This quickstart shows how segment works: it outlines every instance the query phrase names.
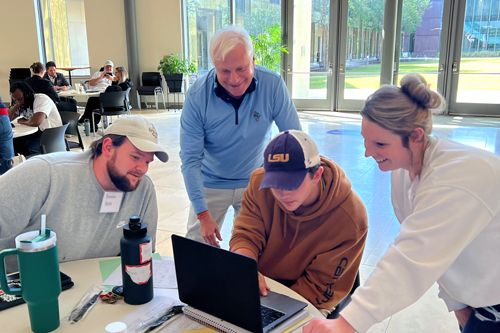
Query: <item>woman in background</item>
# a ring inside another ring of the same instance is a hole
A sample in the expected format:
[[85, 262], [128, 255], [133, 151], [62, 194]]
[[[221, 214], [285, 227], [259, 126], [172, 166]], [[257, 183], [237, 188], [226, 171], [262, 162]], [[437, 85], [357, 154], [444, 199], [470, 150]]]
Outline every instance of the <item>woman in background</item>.
[[50, 81], [43, 78], [46, 71], [44, 65], [40, 62], [34, 62], [30, 67], [33, 73], [33, 76], [24, 80], [28, 83], [35, 93], [42, 93], [48, 96], [57, 105], [60, 101], [59, 95], [58, 95]]
[[42, 63], [38, 62], [34, 62], [30, 67], [33, 73], [33, 76], [24, 80], [28, 83], [35, 93], [42, 93], [48, 96], [54, 102], [56, 106], [59, 111], [77, 111], [77, 105], [76, 100], [72, 99], [66, 99], [70, 101], [62, 101], [49, 80], [43, 78], [46, 72], [45, 67]]
[[408, 73], [401, 81], [401, 87], [387, 86], [381, 88], [368, 98], [362, 111], [362, 132], [366, 151], [365, 156], [374, 158], [381, 171], [391, 171], [392, 201], [396, 217], [401, 224], [400, 233], [380, 260], [375, 269], [363, 286], [356, 289], [350, 304], [343, 310], [338, 320], [314, 320], [304, 328], [304, 332], [365, 332], [374, 324], [380, 322], [417, 301], [436, 281], [440, 287], [439, 297], [444, 300], [449, 310], [455, 312], [462, 333], [487, 333], [500, 332], [500, 289], [497, 284], [500, 273], [500, 262], [498, 258], [500, 251], [500, 157], [489, 152], [444, 139], [430, 136], [432, 129], [432, 109], [443, 109], [445, 99], [438, 93], [430, 90], [422, 76]]
[[127, 70], [123, 67], [116, 67], [115, 70], [115, 77], [113, 81], [112, 85], [116, 85], [120, 87], [122, 91], [125, 91], [133, 86], [133, 82], [131, 80], [128, 76], [128, 74]]

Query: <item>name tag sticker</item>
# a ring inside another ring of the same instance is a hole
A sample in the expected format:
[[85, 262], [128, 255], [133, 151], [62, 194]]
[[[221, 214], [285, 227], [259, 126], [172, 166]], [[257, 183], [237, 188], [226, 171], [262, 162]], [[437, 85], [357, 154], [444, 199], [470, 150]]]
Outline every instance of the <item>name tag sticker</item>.
[[100, 213], [114, 213], [119, 212], [123, 196], [123, 192], [105, 192], [105, 193], [102, 200], [100, 211]]

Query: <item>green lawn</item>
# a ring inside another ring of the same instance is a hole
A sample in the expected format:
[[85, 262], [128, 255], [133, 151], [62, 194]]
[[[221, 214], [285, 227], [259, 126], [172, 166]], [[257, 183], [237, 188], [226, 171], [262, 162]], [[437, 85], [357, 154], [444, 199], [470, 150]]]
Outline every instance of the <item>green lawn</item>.
[[[474, 58], [470, 59], [462, 59], [460, 73], [497, 73], [498, 75], [462, 75], [459, 79], [459, 90], [500, 90], [500, 59], [491, 59]], [[359, 89], [378, 88], [380, 80], [378, 73], [380, 73], [380, 64], [364, 66], [355, 69], [346, 71], [346, 80], [345, 84], [347, 89]], [[407, 73], [437, 73], [435, 74], [422, 74], [427, 81], [435, 89], [437, 82], [437, 77], [438, 61], [421, 61], [419, 62], [404, 62], [400, 63], [400, 79]], [[310, 77], [310, 89], [325, 89], [327, 81], [326, 75], [318, 74]]]

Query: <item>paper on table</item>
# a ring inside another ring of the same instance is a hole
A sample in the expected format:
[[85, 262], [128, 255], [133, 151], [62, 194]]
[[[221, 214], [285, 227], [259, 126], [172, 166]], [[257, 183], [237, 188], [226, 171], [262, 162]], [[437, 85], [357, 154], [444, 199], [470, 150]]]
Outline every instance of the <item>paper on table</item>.
[[162, 316], [171, 308], [180, 302], [169, 297], [163, 296], [155, 296], [151, 301], [139, 307], [135, 310], [124, 316], [118, 321], [125, 323], [128, 329], [137, 328], [141, 327], [141, 323], [145, 323], [149, 322], [155, 318], [158, 318]]
[[[164, 260], [155, 260], [153, 264], [153, 288], [173, 289], [177, 289], [177, 284], [174, 265], [173, 258], [166, 256]], [[114, 286], [122, 284], [122, 275], [121, 266], [119, 265], [115, 269], [103, 283], [105, 286], [109, 285]]]

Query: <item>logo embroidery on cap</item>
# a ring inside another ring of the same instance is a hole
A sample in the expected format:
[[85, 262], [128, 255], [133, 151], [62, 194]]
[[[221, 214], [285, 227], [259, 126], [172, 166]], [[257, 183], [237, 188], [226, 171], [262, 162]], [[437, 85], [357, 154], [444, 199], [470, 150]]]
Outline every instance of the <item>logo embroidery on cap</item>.
[[260, 114], [256, 111], [254, 111], [253, 116], [255, 118], [256, 122], [260, 122]]
[[158, 143], [158, 135], [156, 130], [153, 124], [152, 123], [149, 129], [149, 130], [152, 134], [155, 139], [155, 142]]
[[268, 162], [288, 162], [289, 160], [289, 154], [275, 154], [273, 155], [269, 154], [268, 158]]

